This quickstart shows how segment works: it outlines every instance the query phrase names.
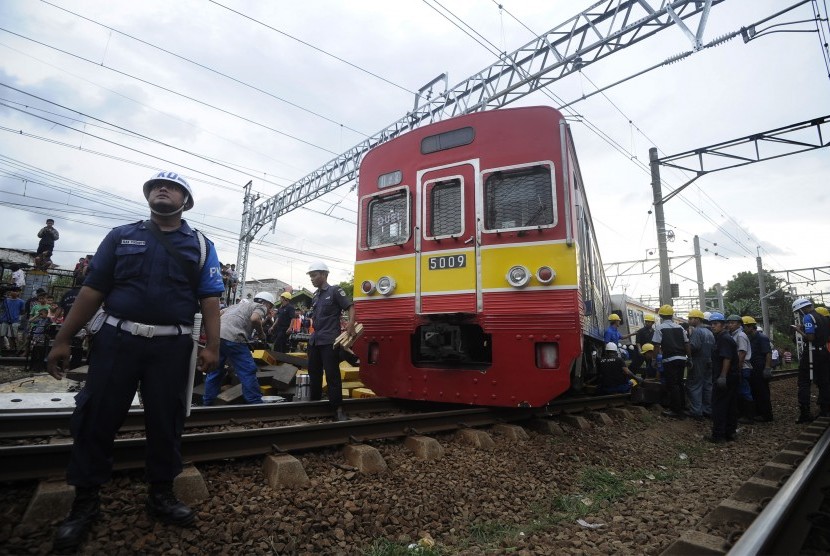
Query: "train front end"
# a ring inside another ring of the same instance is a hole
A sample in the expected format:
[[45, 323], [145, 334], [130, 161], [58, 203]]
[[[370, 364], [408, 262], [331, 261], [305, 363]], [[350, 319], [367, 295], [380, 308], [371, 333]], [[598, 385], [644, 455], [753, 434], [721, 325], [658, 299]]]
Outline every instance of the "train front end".
[[468, 115], [422, 127], [371, 150], [362, 161], [359, 177], [359, 224], [355, 274], [355, 308], [365, 332], [355, 347], [361, 361], [360, 378], [379, 395], [398, 398], [492, 406], [541, 406], [568, 390], [582, 352], [584, 301], [579, 293], [578, 254], [572, 186], [574, 169], [568, 163], [564, 123], [560, 113], [546, 106], [493, 111]]

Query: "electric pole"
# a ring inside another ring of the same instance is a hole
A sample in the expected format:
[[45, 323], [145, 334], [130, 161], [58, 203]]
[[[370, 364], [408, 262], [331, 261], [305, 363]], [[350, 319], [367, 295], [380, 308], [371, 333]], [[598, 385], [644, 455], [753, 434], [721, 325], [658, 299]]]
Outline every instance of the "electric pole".
[[671, 289], [667, 246], [666, 229], [663, 208], [663, 203], [660, 174], [657, 148], [653, 147], [649, 149], [649, 155], [651, 174], [658, 245], [658, 250], [660, 265], [660, 301], [661, 305], [667, 304], [672, 305]]
[[762, 260], [760, 254], [760, 245], [757, 249], [759, 254], [756, 258], [758, 272], [759, 288], [764, 333], [771, 336], [771, 332], [769, 326], [769, 318], [767, 298], [765, 288], [764, 271], [763, 273]]
[[699, 302], [701, 311], [705, 311], [706, 307], [706, 298], [704, 286], [703, 277], [701, 254], [699, 237], [696, 234], [693, 239], [694, 251], [696, 265], [698, 292]]

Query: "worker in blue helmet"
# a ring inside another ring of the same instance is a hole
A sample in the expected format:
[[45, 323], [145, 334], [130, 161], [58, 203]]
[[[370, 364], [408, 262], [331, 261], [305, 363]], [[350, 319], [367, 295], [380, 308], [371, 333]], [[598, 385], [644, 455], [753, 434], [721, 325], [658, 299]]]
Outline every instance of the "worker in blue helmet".
[[713, 385], [712, 404], [712, 434], [709, 440], [716, 443], [734, 440], [737, 428], [738, 390], [740, 379], [740, 364], [737, 344], [726, 327], [726, 319], [721, 312], [712, 312], [709, 317], [710, 328], [715, 337], [715, 347], [712, 353]]

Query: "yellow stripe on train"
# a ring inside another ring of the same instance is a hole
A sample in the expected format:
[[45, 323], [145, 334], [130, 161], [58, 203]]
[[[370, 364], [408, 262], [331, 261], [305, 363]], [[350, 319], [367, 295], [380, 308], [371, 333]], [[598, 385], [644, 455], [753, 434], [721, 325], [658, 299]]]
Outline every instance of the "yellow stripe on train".
[[357, 261], [355, 265], [354, 299], [365, 299], [383, 297], [376, 293], [370, 296], [365, 294], [361, 289], [362, 281], [369, 280], [376, 284], [379, 278], [386, 276], [392, 277], [396, 281], [396, 285], [393, 295], [414, 295], [416, 289], [415, 284], [416, 279], [415, 266], [415, 254], [410, 254], [368, 261]]
[[[528, 268], [532, 277], [527, 287], [546, 287], [535, 278], [536, 271], [542, 266], [550, 266], [556, 273], [556, 278], [548, 287], [573, 287], [577, 286], [576, 256], [575, 249], [562, 242], [539, 242], [481, 247], [482, 281], [481, 287], [484, 291], [499, 290], [509, 287], [505, 277], [510, 268], [515, 265], [522, 265]], [[476, 283], [475, 253], [472, 247], [471, 248], [422, 253], [420, 262], [421, 294], [472, 291]], [[370, 298], [359, 287], [364, 280], [371, 280], [374, 284], [382, 276], [390, 276], [397, 282], [393, 296], [412, 295], [416, 292], [415, 253], [370, 261], [357, 261], [355, 267], [355, 299]], [[432, 257], [448, 258], [462, 254], [466, 256], [465, 266], [460, 268], [449, 267], [430, 269]]]
[[543, 266], [549, 266], [555, 271], [556, 277], [550, 285], [555, 286], [577, 286], [576, 255], [575, 248], [567, 246], [564, 242], [542, 242], [531, 244], [514, 244], [482, 247], [481, 252], [483, 290], [500, 289], [508, 286], [506, 279], [506, 274], [511, 267], [517, 265], [523, 265], [529, 270], [532, 276], [528, 286], [544, 286], [536, 279], [535, 275], [538, 269]]

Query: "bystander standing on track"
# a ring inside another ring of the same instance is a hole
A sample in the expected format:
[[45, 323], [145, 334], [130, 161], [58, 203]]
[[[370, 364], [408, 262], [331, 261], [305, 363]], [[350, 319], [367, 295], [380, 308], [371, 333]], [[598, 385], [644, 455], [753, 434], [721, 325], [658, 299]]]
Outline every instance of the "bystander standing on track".
[[347, 332], [354, 336], [354, 306], [343, 289], [336, 285], [328, 285], [327, 280], [329, 272], [327, 265], [319, 260], [310, 264], [307, 274], [316, 290], [312, 302], [312, 320], [314, 331], [309, 338], [308, 347], [308, 369], [311, 383], [310, 388], [311, 400], [320, 400], [322, 396], [322, 380], [324, 371], [328, 387], [328, 398], [338, 420], [348, 420], [342, 408], [342, 380], [340, 374], [338, 352], [334, 348], [334, 341], [341, 332], [340, 323], [341, 312], [348, 310]]
[[715, 343], [714, 335], [704, 323], [704, 313], [698, 309], [690, 310], [688, 317], [691, 331], [689, 335], [690, 353], [691, 351], [689, 370], [686, 383], [689, 402], [690, 416], [695, 419], [701, 419], [711, 416], [712, 370], [712, 353]]
[[815, 382], [818, 388], [819, 416], [824, 417], [830, 416], [830, 357], [827, 350], [828, 335], [830, 337], [830, 324], [827, 318], [816, 312], [811, 301], [805, 298], [798, 298], [792, 305], [793, 312], [799, 314], [803, 323], [792, 326], [805, 340], [804, 350], [799, 363], [798, 390], [797, 394], [800, 411], [800, 415], [797, 422], [802, 423], [812, 421], [813, 417], [810, 407], [810, 395], [811, 383]]
[[660, 307], [658, 311], [661, 321], [655, 328], [652, 342], [661, 351], [665, 382], [669, 398], [670, 409], [663, 412], [665, 416], [676, 418], [684, 418], [685, 414], [683, 408], [685, 395], [683, 379], [687, 358], [690, 354], [689, 340], [686, 331], [678, 324], [673, 321], [674, 310], [671, 305], [666, 304]]
[[769, 422], [773, 420], [772, 407], [768, 382], [772, 376], [772, 352], [770, 339], [760, 330], [758, 330], [756, 320], [750, 316], [742, 317], [744, 331], [750, 339], [751, 349], [751, 366], [750, 385], [756, 411], [755, 420]]
[[210, 406], [220, 392], [220, 388], [225, 375], [224, 366], [229, 359], [241, 384], [243, 397], [248, 404], [262, 404], [262, 393], [256, 375], [257, 367], [249, 348], [249, 341], [254, 330], [263, 341], [266, 335], [263, 325], [267, 312], [273, 307], [275, 299], [272, 293], [260, 292], [253, 296], [253, 302], [238, 304], [222, 310], [220, 321], [220, 359], [216, 369], [207, 374], [203, 399], [203, 405]]
[[752, 369], [751, 364], [752, 351], [748, 336], [743, 332], [743, 319], [738, 315], [732, 314], [727, 317], [727, 328], [737, 344], [739, 357], [741, 378], [738, 397], [738, 409], [740, 418], [744, 422], [753, 422], [755, 414], [755, 406], [750, 385], [750, 378]]
[[151, 212], [150, 220], [117, 227], [109, 232], [97, 250], [84, 283], [48, 357], [48, 372], [57, 379], [63, 379], [70, 356], [72, 339], [103, 304], [105, 315], [95, 336], [86, 384], [76, 398], [76, 407], [71, 420], [73, 444], [66, 482], [76, 487], [76, 496], [69, 515], [58, 527], [54, 541], [54, 551], [76, 550], [100, 512], [99, 488], [111, 478], [113, 442], [140, 384], [147, 439], [145, 477], [150, 486], [146, 506], [149, 515], [167, 524], [189, 525], [197, 514], [173, 495], [173, 479], [182, 472], [181, 438], [188, 401], [186, 395], [195, 343], [191, 336], [197, 311], [201, 309], [207, 344], [199, 353], [195, 368], [207, 373], [217, 365], [219, 342], [219, 297], [223, 290], [217, 254], [212, 244], [182, 219], [182, 212], [194, 206], [192, 191], [186, 180], [174, 172], [159, 172], [144, 184], [143, 191]]
[[715, 338], [715, 348], [712, 353], [712, 361], [714, 382], [712, 400], [712, 435], [709, 440], [717, 443], [735, 439], [737, 424], [737, 401], [740, 378], [740, 363], [737, 348], [737, 344], [727, 329], [724, 314], [717, 312], [712, 312], [709, 318], [711, 330]]

